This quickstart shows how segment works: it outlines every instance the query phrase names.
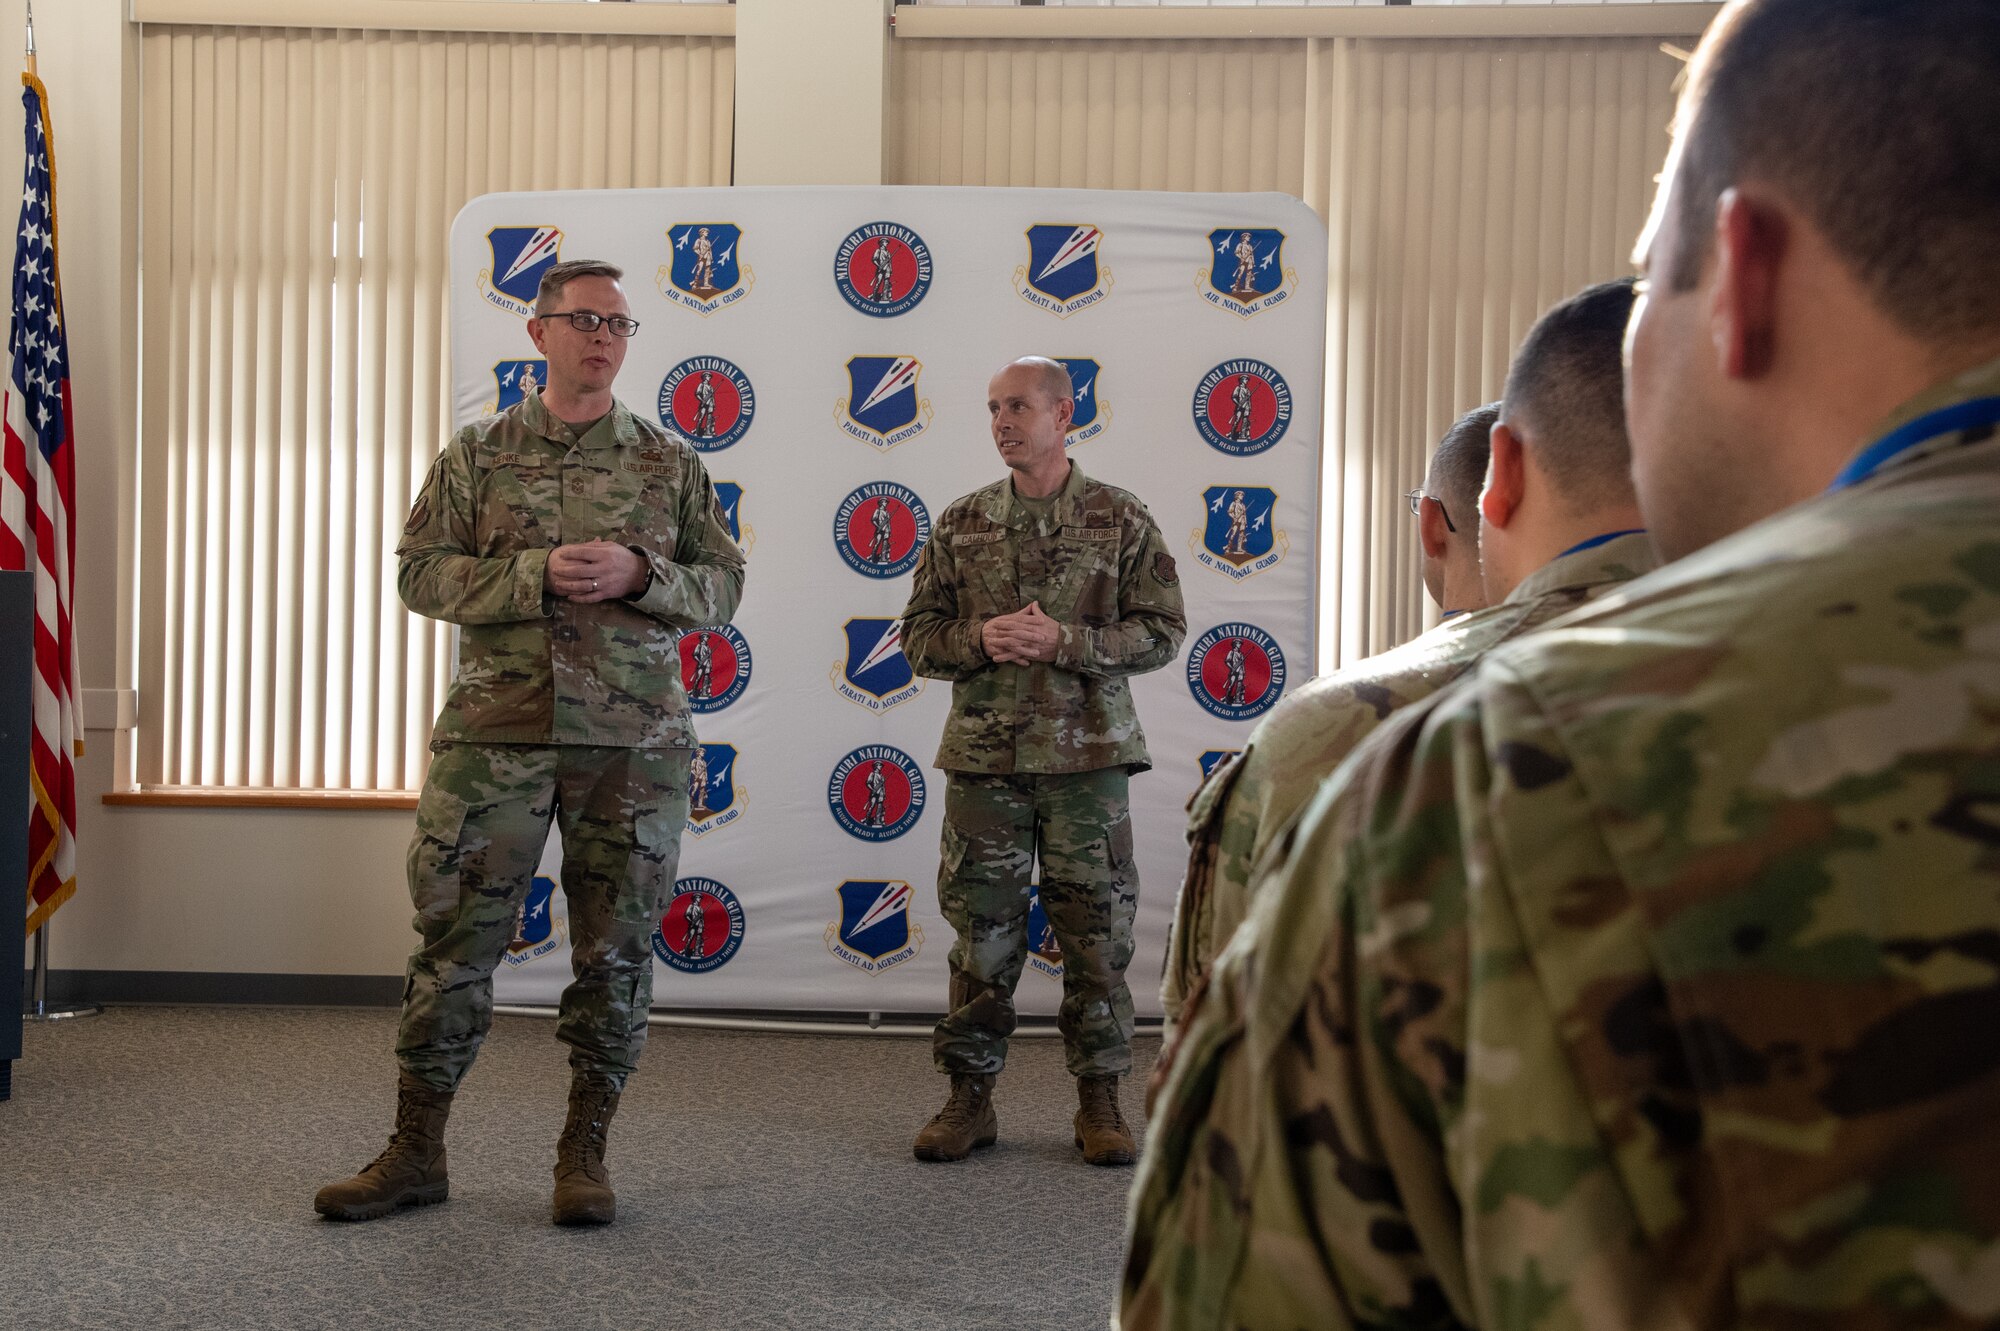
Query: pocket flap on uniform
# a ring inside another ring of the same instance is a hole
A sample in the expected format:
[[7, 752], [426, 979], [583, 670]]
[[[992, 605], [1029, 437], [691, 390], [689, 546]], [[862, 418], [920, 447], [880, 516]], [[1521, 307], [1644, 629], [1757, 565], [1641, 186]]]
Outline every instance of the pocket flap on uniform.
[[1107, 838], [1107, 850], [1112, 867], [1121, 870], [1128, 870], [1134, 865], [1134, 829], [1128, 812], [1109, 827]]
[[418, 833], [447, 846], [457, 846], [467, 811], [467, 804], [461, 797], [432, 782], [427, 782], [421, 791], [416, 820]]
[[971, 839], [947, 818], [944, 823], [941, 838], [941, 874], [948, 878], [957, 873], [971, 843]]

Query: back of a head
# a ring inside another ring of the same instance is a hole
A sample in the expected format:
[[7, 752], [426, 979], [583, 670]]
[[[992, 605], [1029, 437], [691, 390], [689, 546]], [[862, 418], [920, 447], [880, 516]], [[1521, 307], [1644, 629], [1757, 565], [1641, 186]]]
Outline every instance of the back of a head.
[[1470, 410], [1456, 420], [1440, 440], [1427, 471], [1425, 489], [1444, 505], [1459, 539], [1474, 542], [1478, 539], [1478, 501], [1489, 462], [1491, 429], [1501, 415], [1499, 401]]
[[1668, 269], [1676, 290], [1694, 286], [1710, 248], [1718, 199], [1731, 186], [1756, 179], [1779, 190], [1808, 217], [1857, 276], [1881, 311], [1920, 343], [1943, 346], [2000, 335], [2000, 305], [1991, 296], [2000, 279], [2000, 55], [2000, 5], [1991, 0], [1737, 0], [1716, 20], [1693, 62], [1682, 103], [1677, 181], [1680, 246]]
[[1521, 436], [1568, 507], [1575, 511], [1633, 502], [1630, 447], [1623, 397], [1623, 339], [1635, 298], [1631, 278], [1591, 286], [1553, 307], [1534, 325], [1514, 357], [1501, 404], [1501, 415]]

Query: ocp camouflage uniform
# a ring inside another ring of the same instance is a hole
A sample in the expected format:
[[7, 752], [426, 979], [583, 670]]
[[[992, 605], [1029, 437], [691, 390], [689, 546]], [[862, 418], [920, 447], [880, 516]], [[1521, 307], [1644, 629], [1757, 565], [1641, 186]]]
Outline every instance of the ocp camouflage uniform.
[[[572, 1047], [571, 1065], [622, 1086], [644, 1043], [652, 977], [650, 935], [675, 878], [695, 738], [679, 676], [679, 629], [728, 622], [740, 598], [744, 561], [728, 534], [706, 471], [690, 446], [619, 405], [579, 439], [534, 397], [460, 430], [432, 467], [399, 545], [399, 591], [411, 611], [462, 625], [457, 673], [432, 734], [432, 763], [420, 799], [408, 870], [420, 944], [410, 957], [397, 1052], [404, 1071], [438, 1090], [455, 1089], [491, 1023], [491, 977], [509, 942], [553, 817], [560, 819], [575, 982], [564, 992], [558, 1036]], [[550, 549], [596, 539], [617, 541], [645, 554], [652, 584], [637, 600], [576, 604], [542, 590]]]
[[1326, 777], [1391, 712], [1430, 695], [1458, 677], [1487, 652], [1658, 566], [1658, 558], [1644, 534], [1621, 534], [1599, 545], [1562, 555], [1524, 579], [1500, 605], [1456, 616], [1407, 644], [1310, 682], [1287, 696], [1252, 731], [1243, 750], [1215, 769], [1190, 803], [1188, 870], [1177, 903], [1162, 994], [1169, 1021], [1178, 1021], [1183, 1003], [1244, 917], [1250, 902], [1252, 867]]
[[1122, 1302], [1126, 1331], [1149, 1327], [1864, 1328], [1970, 1328], [2000, 1321], [2000, 507], [2000, 361], [1908, 405], [1890, 427], [1984, 396], [1984, 411], [1895, 458], [1866, 480], [1787, 510], [1486, 658], [1464, 682], [1392, 717], [1318, 793], [1182, 1030], [1136, 1195]]
[[[1045, 513], [1037, 515], [1014, 494], [1011, 476], [955, 502], [942, 514], [915, 570], [901, 625], [902, 647], [917, 674], [953, 680], [953, 704], [936, 761], [948, 774], [939, 886], [941, 911], [958, 935], [950, 955], [950, 1008], [933, 1042], [939, 1069], [955, 1073], [998, 1073], [1016, 1020], [1013, 993], [1026, 959], [1030, 889], [1039, 848], [1042, 902], [1063, 957], [1065, 991], [1058, 1018], [1074, 1075], [1128, 1072], [1134, 1011], [1123, 974], [1131, 956], [1138, 893], [1126, 781], [1151, 765], [1125, 677], [1160, 668], [1174, 658], [1186, 628], [1175, 563], [1144, 504], [1123, 490], [1091, 481], [1073, 461], [1067, 481]], [[980, 645], [983, 621], [1037, 603], [1062, 629], [1054, 662], [1021, 664], [991, 662]]]

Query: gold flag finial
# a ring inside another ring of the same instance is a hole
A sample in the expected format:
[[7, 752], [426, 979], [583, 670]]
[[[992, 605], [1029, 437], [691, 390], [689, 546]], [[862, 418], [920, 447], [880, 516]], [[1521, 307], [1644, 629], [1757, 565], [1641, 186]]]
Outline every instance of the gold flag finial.
[[26, 9], [26, 52], [25, 57], [27, 73], [32, 76], [38, 76], [33, 16], [32, 0], [27, 0]]

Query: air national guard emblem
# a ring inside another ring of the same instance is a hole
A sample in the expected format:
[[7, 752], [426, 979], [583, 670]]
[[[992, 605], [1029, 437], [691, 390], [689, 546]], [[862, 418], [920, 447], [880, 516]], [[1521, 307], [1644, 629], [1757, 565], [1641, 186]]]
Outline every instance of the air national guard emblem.
[[541, 277], [546, 270], [557, 262], [563, 233], [557, 228], [548, 226], [493, 227], [487, 237], [492, 260], [491, 267], [480, 270], [477, 281], [481, 294], [492, 304], [522, 319], [532, 315]]
[[932, 257], [918, 233], [898, 224], [884, 221], [867, 224], [850, 233], [840, 244], [834, 260], [834, 278], [841, 295], [854, 308], [873, 317], [891, 317], [903, 314], [921, 302], [932, 285]]
[[848, 434], [885, 451], [922, 433], [933, 416], [930, 403], [919, 396], [920, 362], [910, 356], [860, 356], [848, 360], [849, 395], [836, 401], [835, 419]]
[[1070, 447], [1089, 441], [1102, 432], [1111, 419], [1110, 405], [1103, 399], [1100, 389], [1102, 368], [1094, 358], [1055, 357], [1070, 374], [1073, 397], [1073, 414], [1067, 430], [1065, 444]]
[[1062, 980], [1064, 973], [1063, 954], [1039, 894], [1039, 884], [1032, 884], [1027, 925], [1029, 951], [1027, 961], [1029, 968], [1058, 981]]
[[1266, 228], [1230, 228], [1211, 231], [1209, 238], [1211, 253], [1209, 267], [1197, 275], [1197, 288], [1209, 303], [1246, 318], [1288, 300], [1298, 280], [1296, 270], [1285, 268], [1282, 261], [1283, 232]]
[[755, 543], [755, 530], [741, 521], [741, 507], [744, 490], [738, 482], [717, 480], [712, 482], [716, 495], [721, 518], [731, 537], [747, 557]]
[[1213, 485], [1203, 492], [1206, 525], [1190, 534], [1190, 549], [1200, 563], [1238, 581], [1265, 571], [1279, 562], [1288, 551], [1287, 533], [1274, 527], [1273, 514], [1278, 494], [1269, 487]]
[[922, 501], [911, 489], [891, 482], [875, 482], [858, 487], [843, 500], [834, 517], [833, 534], [836, 545], [849, 568], [870, 577], [887, 579], [910, 571], [931, 534], [931, 519]]
[[922, 687], [900, 645], [900, 622], [893, 618], [850, 618], [844, 625], [847, 649], [844, 659], [834, 664], [830, 677], [835, 690], [848, 700], [880, 714], [918, 695]]
[[925, 800], [925, 782], [920, 768], [905, 752], [887, 745], [864, 745], [841, 758], [830, 775], [827, 792], [828, 808], [843, 831], [858, 839], [877, 843], [900, 837], [919, 822]]
[[738, 699], [746, 688], [752, 674], [752, 655], [746, 640], [733, 625], [692, 629], [682, 634], [678, 644], [682, 682], [691, 710], [698, 714], [718, 712]]
[[665, 233], [670, 247], [670, 262], [658, 269], [656, 280], [664, 297], [706, 317], [721, 307], [732, 305], [748, 294], [755, 281], [751, 268], [740, 262], [741, 227], [728, 223], [692, 223], [672, 225]]
[[909, 883], [896, 880], [849, 880], [836, 889], [841, 903], [841, 919], [827, 927], [823, 938], [830, 954], [868, 974], [875, 974], [915, 957], [923, 942], [923, 930], [908, 917], [913, 892]]
[[1031, 304], [1065, 318], [1106, 298], [1113, 283], [1110, 271], [1098, 258], [1103, 234], [1095, 225], [1062, 223], [1030, 225], [1026, 233], [1029, 249], [1029, 263], [1014, 270], [1016, 293]]
[[745, 933], [745, 913], [735, 894], [722, 883], [704, 877], [685, 877], [676, 881], [673, 894], [656, 926], [652, 939], [653, 951], [661, 962], [679, 972], [695, 974], [710, 972], [729, 962], [740, 948]]
[[1254, 359], [1232, 359], [1215, 366], [1201, 378], [1191, 404], [1195, 425], [1203, 440], [1219, 451], [1235, 456], [1251, 456], [1275, 447], [1289, 426], [1293, 405], [1288, 384], [1275, 368]]
[[1230, 721], [1248, 720], [1267, 711], [1278, 701], [1285, 683], [1286, 665], [1282, 652], [1273, 638], [1258, 627], [1243, 623], [1222, 623], [1198, 637], [1187, 657], [1187, 682], [1195, 701], [1212, 714]]
[[560, 920], [556, 918], [554, 907], [555, 880], [546, 876], [537, 876], [532, 881], [530, 889], [521, 906], [513, 939], [509, 943], [502, 958], [510, 965], [519, 966], [549, 954], [561, 946], [566, 930], [566, 915]]
[[737, 785], [735, 779], [739, 751], [732, 745], [721, 743], [701, 743], [692, 751], [689, 778], [690, 806], [686, 830], [698, 837], [728, 825], [740, 818], [747, 800], [748, 791]]
[[751, 427], [755, 411], [755, 393], [746, 375], [731, 362], [715, 356], [696, 356], [683, 361], [667, 373], [660, 387], [656, 409], [661, 423], [685, 438], [699, 453], [719, 452], [740, 441]]
[[496, 398], [487, 402], [484, 407], [485, 414], [489, 415], [506, 410], [528, 397], [536, 394], [547, 381], [547, 361], [538, 360], [510, 360], [497, 363], [494, 367]]
[[1237, 749], [1210, 749], [1199, 755], [1198, 762], [1201, 772], [1201, 780], [1204, 785], [1223, 762], [1241, 752]]

